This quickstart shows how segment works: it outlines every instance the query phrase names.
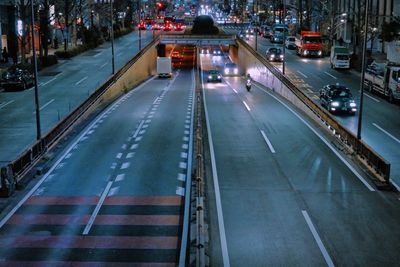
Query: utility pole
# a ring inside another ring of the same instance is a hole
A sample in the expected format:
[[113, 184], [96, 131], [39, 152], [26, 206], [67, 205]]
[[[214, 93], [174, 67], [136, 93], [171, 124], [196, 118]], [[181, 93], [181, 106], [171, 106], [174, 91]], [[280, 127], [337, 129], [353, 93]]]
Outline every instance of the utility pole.
[[113, 5], [112, 1], [114, 0], [110, 0], [110, 10], [111, 24], [111, 28], [110, 32], [111, 36], [111, 41], [112, 59], [112, 74], [115, 74], [115, 66], [114, 49], [114, 41], [113, 24]]
[[364, 84], [366, 61], [367, 40], [368, 36], [368, 18], [369, 14], [368, 10], [370, 5], [370, 1], [369, 0], [365, 0], [365, 11], [364, 16], [365, 20], [364, 29], [363, 50], [362, 61], [362, 68], [360, 86], [360, 102], [359, 106], [357, 135], [357, 139], [361, 140], [362, 119], [363, 103], [364, 88]]
[[41, 134], [40, 113], [40, 109], [38, 91], [38, 81], [37, 77], [38, 73], [37, 68], [37, 60], [35, 43], [34, 18], [34, 0], [31, 0], [31, 21], [32, 41], [33, 62], [34, 70], [34, 83], [35, 91], [34, 89], [35, 95], [35, 110], [36, 116], [37, 136], [37, 140], [41, 140]]

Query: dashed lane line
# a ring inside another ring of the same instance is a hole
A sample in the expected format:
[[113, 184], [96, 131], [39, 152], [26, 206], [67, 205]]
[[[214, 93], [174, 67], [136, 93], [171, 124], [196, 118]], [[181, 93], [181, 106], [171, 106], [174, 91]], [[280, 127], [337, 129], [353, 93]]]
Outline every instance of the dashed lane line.
[[329, 267], [333, 267], [335, 266], [323, 243], [311, 220], [306, 210], [302, 210], [302, 213], [311, 232], [313, 236], [316, 241], [319, 248], [326, 262]]
[[372, 123], [373, 125], [387, 135], [391, 138], [398, 143], [400, 143], [400, 140], [381, 127], [375, 123]]
[[86, 76], [80, 80], [79, 81], [74, 84], [77, 85], [78, 85], [84, 81], [89, 77], [87, 76]]
[[270, 141], [267, 137], [264, 131], [262, 130], [260, 130], [263, 137], [269, 148], [272, 153], [275, 153], [275, 151], [274, 147], [273, 147], [271, 142]]
[[335, 79], [336, 79], [338, 78], [334, 76], [327, 72], [323, 72], [326, 74], [331, 77]]
[[14, 102], [16, 100], [11, 100], [5, 103], [0, 105], [0, 109], [3, 108], [8, 105]]

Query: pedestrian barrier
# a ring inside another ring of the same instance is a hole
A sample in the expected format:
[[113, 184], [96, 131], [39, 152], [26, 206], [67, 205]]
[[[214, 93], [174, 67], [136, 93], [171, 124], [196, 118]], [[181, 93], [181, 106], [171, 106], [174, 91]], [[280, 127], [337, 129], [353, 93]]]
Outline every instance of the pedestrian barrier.
[[313, 101], [298, 88], [286, 77], [282, 73], [244, 41], [238, 38], [237, 42], [239, 49], [239, 60], [242, 64], [241, 67], [247, 70], [255, 81], [267, 86], [271, 88], [308, 114], [311, 118], [316, 119], [317, 122], [322, 123], [328, 127], [334, 135], [350, 152], [354, 154], [361, 163], [374, 173], [377, 179], [384, 184], [389, 184], [390, 172], [390, 164], [362, 140], [360, 140], [351, 132], [320, 106]]

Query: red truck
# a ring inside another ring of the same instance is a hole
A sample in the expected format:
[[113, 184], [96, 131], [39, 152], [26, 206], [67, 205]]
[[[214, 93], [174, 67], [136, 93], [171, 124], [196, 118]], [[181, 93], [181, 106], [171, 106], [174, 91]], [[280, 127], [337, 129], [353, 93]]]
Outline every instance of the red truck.
[[298, 33], [296, 40], [296, 53], [300, 56], [305, 57], [314, 56], [318, 57], [322, 57], [323, 53], [322, 52], [322, 41], [320, 32], [305, 31], [301, 31], [301, 32], [300, 36]]

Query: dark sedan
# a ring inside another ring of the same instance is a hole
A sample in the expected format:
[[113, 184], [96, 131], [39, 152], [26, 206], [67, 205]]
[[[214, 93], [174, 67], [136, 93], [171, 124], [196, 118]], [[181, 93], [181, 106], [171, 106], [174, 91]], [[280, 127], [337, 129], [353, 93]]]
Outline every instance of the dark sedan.
[[273, 48], [269, 48], [266, 53], [266, 57], [268, 61], [276, 61], [283, 62], [284, 58], [284, 55], [281, 49], [280, 48], [272, 47]]
[[17, 68], [15, 69], [10, 69], [6, 71], [2, 74], [0, 82], [0, 86], [6, 91], [9, 91], [24, 90], [33, 86], [34, 84], [34, 77], [29, 71]]
[[333, 85], [325, 85], [320, 91], [320, 97], [321, 105], [326, 107], [330, 113], [337, 112], [343, 112], [351, 114], [355, 114], [357, 110], [357, 105], [354, 100], [350, 91], [346, 86], [337, 84]]
[[208, 72], [207, 82], [220, 82], [222, 81], [222, 77], [220, 73], [221, 72], [219, 72], [215, 70], [212, 70]]

